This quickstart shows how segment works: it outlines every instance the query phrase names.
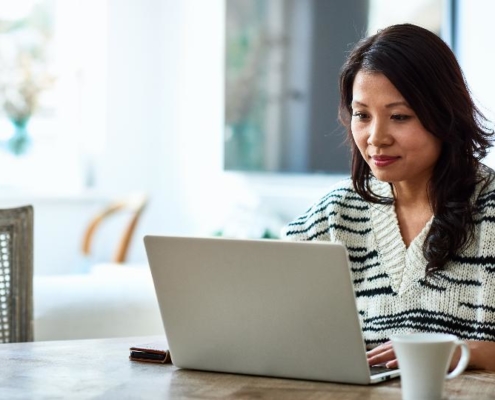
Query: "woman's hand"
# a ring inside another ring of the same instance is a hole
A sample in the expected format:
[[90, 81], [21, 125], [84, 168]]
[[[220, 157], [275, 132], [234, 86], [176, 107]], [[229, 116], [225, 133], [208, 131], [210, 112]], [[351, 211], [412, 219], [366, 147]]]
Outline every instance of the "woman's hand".
[[398, 368], [398, 363], [392, 346], [392, 342], [389, 341], [382, 344], [367, 352], [367, 356], [368, 362], [370, 366], [379, 364], [383, 364], [388, 368]]
[[[466, 341], [470, 349], [471, 354], [468, 369], [477, 369], [495, 371], [495, 342], [485, 341]], [[367, 352], [367, 356], [369, 365], [383, 364], [388, 368], [398, 368], [398, 362], [394, 353], [391, 341], [388, 341]], [[457, 348], [453, 355], [449, 369], [449, 371], [453, 370], [457, 365], [461, 353], [459, 348]]]
[[[468, 369], [477, 369], [482, 370], [495, 371], [495, 342], [489, 341], [466, 341], [469, 347], [470, 351], [470, 359]], [[456, 366], [458, 361], [460, 357], [460, 349], [456, 349], [451, 364], [451, 368]]]

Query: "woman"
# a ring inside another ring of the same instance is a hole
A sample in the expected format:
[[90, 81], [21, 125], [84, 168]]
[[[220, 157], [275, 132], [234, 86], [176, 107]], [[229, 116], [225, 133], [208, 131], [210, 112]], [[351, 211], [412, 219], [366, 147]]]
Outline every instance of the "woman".
[[340, 81], [341, 102], [338, 116], [347, 129], [352, 152], [352, 178], [338, 184], [321, 200], [286, 228], [285, 235], [289, 240], [328, 240], [344, 244], [348, 250], [356, 296], [370, 365], [383, 363], [392, 368], [398, 366], [389, 339], [391, 334], [424, 331], [452, 333], [469, 342], [472, 368], [495, 370], [495, 193], [494, 172], [479, 162], [486, 154], [494, 133], [484, 127], [485, 119], [474, 104], [454, 55], [439, 37], [425, 29], [408, 23], [389, 27], [359, 42], [349, 56], [342, 69]]

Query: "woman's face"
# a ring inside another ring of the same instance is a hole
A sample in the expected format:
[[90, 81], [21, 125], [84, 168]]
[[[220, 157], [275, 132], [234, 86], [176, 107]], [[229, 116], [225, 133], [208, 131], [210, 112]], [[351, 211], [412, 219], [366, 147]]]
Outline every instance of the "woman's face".
[[374, 176], [379, 180], [396, 184], [426, 185], [430, 178], [441, 151], [441, 141], [425, 129], [414, 112], [394, 85], [383, 74], [359, 71], [353, 83], [352, 113], [351, 128], [354, 140], [363, 158], [369, 165]]

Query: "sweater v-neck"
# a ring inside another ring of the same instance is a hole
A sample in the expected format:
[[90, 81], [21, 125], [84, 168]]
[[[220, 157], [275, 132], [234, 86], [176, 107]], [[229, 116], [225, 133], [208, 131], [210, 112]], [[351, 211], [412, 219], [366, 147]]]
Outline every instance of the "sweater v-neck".
[[[416, 282], [423, 278], [425, 273], [426, 261], [423, 255], [422, 248], [424, 241], [429, 230], [434, 217], [429, 220], [420, 232], [412, 241], [407, 248], [401, 234], [397, 215], [393, 204], [388, 205], [374, 204], [371, 207], [371, 220], [377, 246], [377, 250], [384, 266], [388, 266], [385, 272], [390, 277], [390, 281], [393, 291], [399, 295], [404, 293]], [[385, 197], [393, 197], [392, 190], [389, 184], [384, 182], [375, 181], [373, 187], [373, 191], [378, 195]]]

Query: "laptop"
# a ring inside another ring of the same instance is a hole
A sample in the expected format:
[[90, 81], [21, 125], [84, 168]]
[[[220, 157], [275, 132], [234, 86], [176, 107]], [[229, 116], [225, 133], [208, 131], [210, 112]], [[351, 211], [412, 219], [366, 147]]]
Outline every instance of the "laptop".
[[144, 242], [171, 356], [174, 365], [180, 368], [284, 378], [358, 384], [370, 384], [380, 382], [399, 375], [399, 371], [382, 368], [374, 375], [369, 369], [349, 268], [347, 251], [344, 246], [327, 242], [297, 242], [263, 239], [257, 240], [187, 237], [145, 236]]

